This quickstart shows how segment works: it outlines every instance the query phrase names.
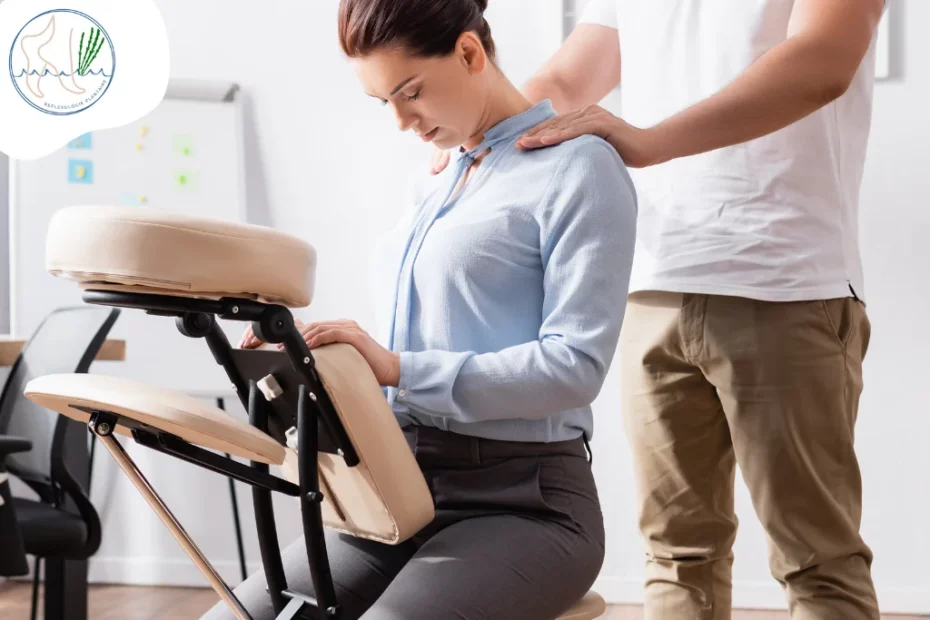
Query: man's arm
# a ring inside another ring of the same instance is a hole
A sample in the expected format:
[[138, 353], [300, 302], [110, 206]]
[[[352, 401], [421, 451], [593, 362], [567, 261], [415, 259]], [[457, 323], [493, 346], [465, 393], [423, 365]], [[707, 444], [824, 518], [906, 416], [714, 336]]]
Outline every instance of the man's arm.
[[848, 89], [870, 45], [882, 13], [885, 0], [797, 0], [790, 21], [787, 39], [762, 56], [723, 90], [651, 128], [641, 129], [632, 126], [596, 107], [557, 118], [532, 130], [519, 143], [526, 149], [558, 143], [585, 133], [600, 135], [612, 143], [629, 166], [642, 167], [749, 141], [770, 134], [798, 121], [839, 97]]
[[523, 94], [534, 103], [549, 98], [557, 112], [563, 113], [597, 103], [619, 84], [621, 67], [618, 31], [614, 28], [591, 24], [580, 24], [572, 32], [561, 47], [523, 87]]
[[789, 21], [788, 39], [761, 57], [724, 90], [658, 125], [655, 129], [663, 148], [659, 153], [660, 161], [704, 152], [744, 142], [770, 134], [800, 120], [843, 95], [851, 83], [868, 49], [881, 17], [884, 0], [798, 0]]

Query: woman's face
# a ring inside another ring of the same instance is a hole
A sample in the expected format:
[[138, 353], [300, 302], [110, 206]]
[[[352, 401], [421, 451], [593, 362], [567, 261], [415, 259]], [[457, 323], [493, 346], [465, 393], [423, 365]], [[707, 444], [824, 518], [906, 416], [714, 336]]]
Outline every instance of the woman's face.
[[412, 130], [424, 141], [432, 142], [439, 149], [449, 149], [463, 144], [479, 130], [485, 105], [484, 70], [488, 63], [477, 38], [467, 33], [460, 38], [455, 51], [447, 57], [433, 58], [417, 58], [399, 48], [385, 48], [353, 60], [355, 71], [366, 92], [393, 110], [400, 131]]

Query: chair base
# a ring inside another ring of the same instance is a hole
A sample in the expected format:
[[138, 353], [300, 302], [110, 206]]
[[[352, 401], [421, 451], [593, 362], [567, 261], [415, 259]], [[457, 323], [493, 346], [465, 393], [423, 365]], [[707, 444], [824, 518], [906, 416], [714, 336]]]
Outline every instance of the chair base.
[[209, 562], [160, 497], [116, 439], [111, 434], [116, 425], [115, 420], [107, 422], [104, 416], [95, 414], [89, 425], [92, 430], [139, 492], [189, 556], [217, 593], [233, 611], [239, 620], [252, 620], [247, 611], [215, 569]]

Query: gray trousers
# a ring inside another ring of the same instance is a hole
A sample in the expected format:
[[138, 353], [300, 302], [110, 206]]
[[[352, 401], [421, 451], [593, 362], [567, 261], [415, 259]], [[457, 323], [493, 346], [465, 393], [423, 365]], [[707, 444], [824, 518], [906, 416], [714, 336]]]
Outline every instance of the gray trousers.
[[[435, 520], [405, 544], [393, 546], [327, 532], [327, 548], [338, 601], [347, 620], [553, 620], [589, 591], [599, 572], [604, 558], [604, 526], [595, 484], [582, 440], [546, 444], [505, 442], [480, 439], [425, 427], [409, 427], [404, 430], [437, 506]], [[255, 620], [272, 620], [274, 616], [263, 573], [256, 573], [234, 590]], [[313, 592], [303, 539], [292, 543], [282, 554], [289, 588], [312, 596]], [[202, 617], [211, 620], [235, 618], [222, 602]]]

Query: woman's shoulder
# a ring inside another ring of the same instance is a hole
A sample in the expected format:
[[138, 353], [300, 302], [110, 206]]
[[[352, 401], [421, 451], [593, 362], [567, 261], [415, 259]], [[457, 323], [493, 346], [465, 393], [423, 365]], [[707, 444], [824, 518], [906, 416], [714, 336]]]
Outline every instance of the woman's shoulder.
[[584, 174], [591, 169], [620, 171], [621, 176], [626, 176], [626, 166], [614, 148], [602, 138], [594, 135], [584, 135], [551, 146], [529, 150], [522, 150], [515, 146], [508, 163], [515, 169], [530, 170], [547, 178], [563, 177], [565, 175]]
[[599, 163], [612, 165], [625, 170], [625, 165], [616, 150], [604, 139], [595, 135], [586, 134], [547, 148], [552, 150], [552, 156], [563, 169], [571, 165], [582, 165], [586, 163]]

